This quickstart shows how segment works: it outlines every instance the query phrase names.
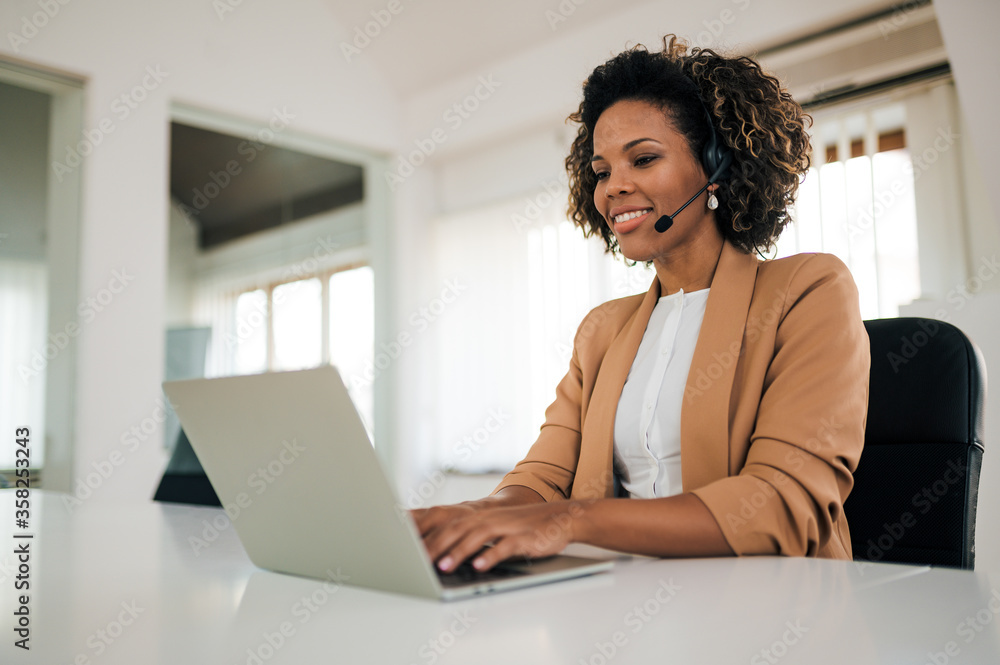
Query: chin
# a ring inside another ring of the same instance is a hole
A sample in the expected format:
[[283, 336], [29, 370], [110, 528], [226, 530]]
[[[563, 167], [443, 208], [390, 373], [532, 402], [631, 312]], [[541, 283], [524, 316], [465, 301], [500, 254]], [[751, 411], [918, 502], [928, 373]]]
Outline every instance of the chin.
[[642, 246], [637, 243], [626, 242], [624, 245], [619, 241], [619, 250], [622, 256], [628, 260], [642, 263], [651, 261], [656, 257], [656, 252], [651, 248], [647, 246]]

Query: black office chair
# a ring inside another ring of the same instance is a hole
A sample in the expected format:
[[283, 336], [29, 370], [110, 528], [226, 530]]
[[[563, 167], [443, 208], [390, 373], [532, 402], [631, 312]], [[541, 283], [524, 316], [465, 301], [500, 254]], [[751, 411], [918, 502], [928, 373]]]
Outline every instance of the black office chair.
[[871, 343], [870, 394], [864, 449], [855, 477], [855, 485], [844, 506], [850, 529], [855, 560], [863, 560], [974, 568], [974, 544], [978, 487], [983, 449], [983, 410], [986, 376], [982, 354], [957, 327], [934, 319], [899, 318], [864, 321]]

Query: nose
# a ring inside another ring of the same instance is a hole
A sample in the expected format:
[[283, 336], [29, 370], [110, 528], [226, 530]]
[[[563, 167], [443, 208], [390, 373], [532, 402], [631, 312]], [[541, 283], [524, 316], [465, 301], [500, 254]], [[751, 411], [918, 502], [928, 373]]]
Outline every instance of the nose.
[[616, 169], [607, 175], [605, 191], [607, 197], [610, 198], [631, 193], [635, 189], [626, 169]]

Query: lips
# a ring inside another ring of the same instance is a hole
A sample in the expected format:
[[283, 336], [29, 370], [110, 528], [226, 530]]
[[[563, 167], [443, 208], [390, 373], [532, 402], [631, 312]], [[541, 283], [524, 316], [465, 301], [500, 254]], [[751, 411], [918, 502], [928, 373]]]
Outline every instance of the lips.
[[652, 211], [651, 207], [641, 209], [631, 210], [620, 213], [612, 217], [614, 230], [619, 233], [626, 233], [640, 226], [646, 219]]

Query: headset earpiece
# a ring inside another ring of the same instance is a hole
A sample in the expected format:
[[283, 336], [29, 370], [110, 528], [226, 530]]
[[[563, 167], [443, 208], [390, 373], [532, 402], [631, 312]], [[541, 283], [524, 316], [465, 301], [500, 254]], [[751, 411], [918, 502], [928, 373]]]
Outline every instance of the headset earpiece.
[[702, 160], [705, 171], [709, 175], [708, 182], [713, 184], [728, 177], [728, 170], [733, 160], [732, 152], [719, 142], [711, 116], [706, 106], [702, 103], [703, 108], [708, 125], [709, 135], [703, 151]]

